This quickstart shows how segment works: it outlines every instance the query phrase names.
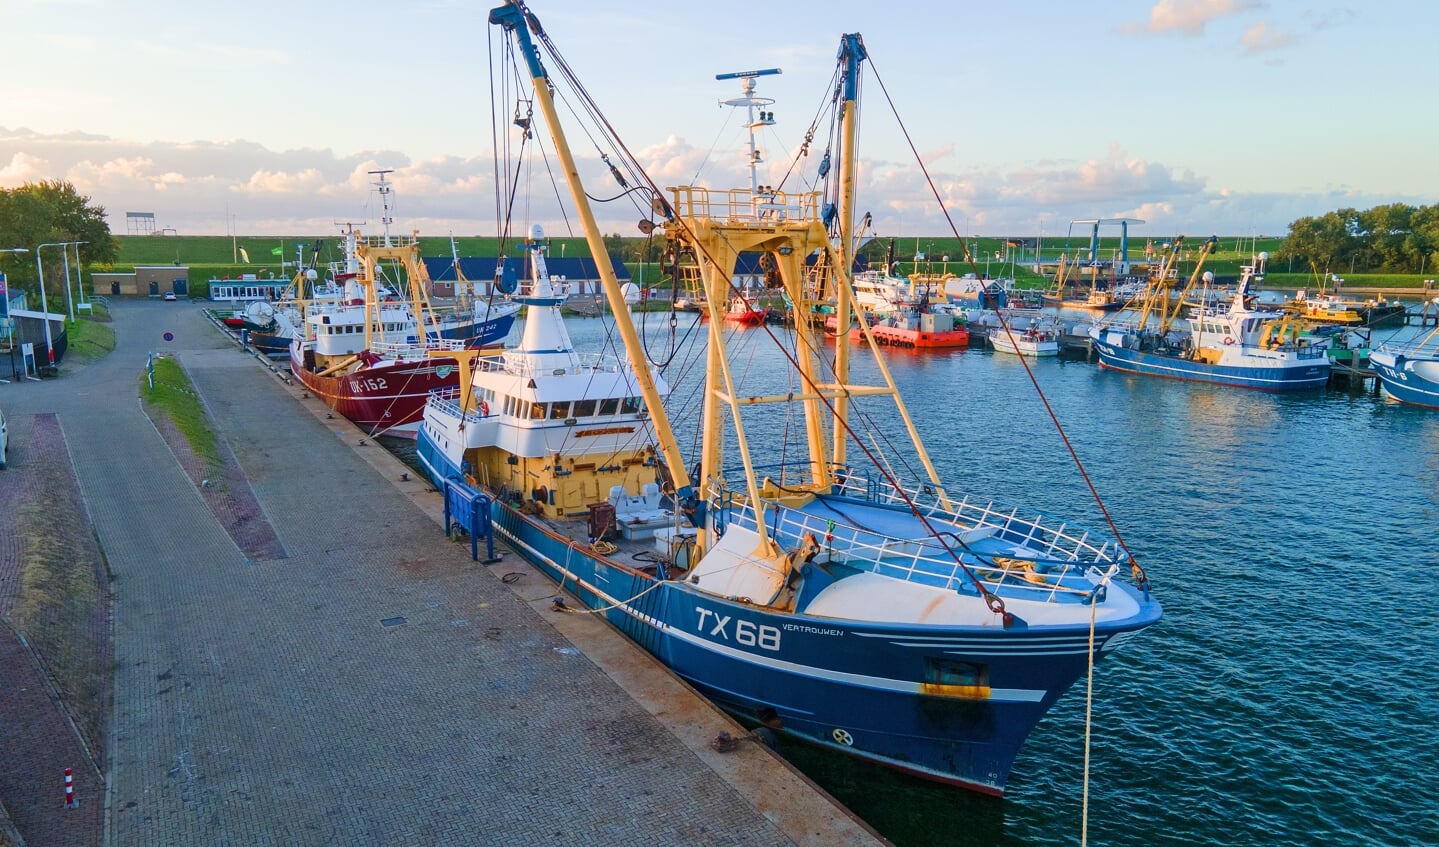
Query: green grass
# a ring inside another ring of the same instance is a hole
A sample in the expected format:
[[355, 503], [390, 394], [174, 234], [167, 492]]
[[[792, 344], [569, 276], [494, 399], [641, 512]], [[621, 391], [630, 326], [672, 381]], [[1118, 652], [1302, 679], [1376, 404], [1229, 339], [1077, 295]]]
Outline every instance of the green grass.
[[[323, 269], [328, 263], [342, 261], [342, 242], [336, 234], [294, 237], [243, 237], [234, 241], [226, 236], [115, 236], [120, 251], [116, 264], [103, 270], [129, 273], [136, 265], [183, 265], [189, 268], [189, 295], [195, 298], [208, 297], [209, 279], [237, 278], [244, 273], [287, 280], [294, 270], [282, 267], [281, 261], [294, 262], [297, 245], [304, 245], [306, 260], [310, 261], [312, 248], [316, 242], [322, 242], [319, 265]], [[461, 257], [491, 257], [499, 254], [499, 240], [492, 237], [457, 237], [454, 242]], [[551, 238], [551, 254], [557, 256], [590, 256], [587, 244], [583, 238]], [[452, 253], [449, 237], [422, 238], [420, 242], [422, 257], [450, 257]], [[649, 264], [645, 276], [648, 284], [654, 284], [655, 264]], [[238, 247], [244, 247], [251, 261], [247, 264], [238, 260]], [[515, 237], [508, 240], [511, 255], [521, 238]], [[637, 263], [628, 263], [632, 276], [637, 277], [639, 268]], [[284, 257], [272, 255], [272, 249], [283, 246]]]
[[[321, 264], [340, 260], [341, 241], [334, 234], [284, 237], [250, 236], [233, 240], [225, 236], [116, 236], [121, 251], [113, 270], [127, 272], [137, 265], [185, 264], [190, 270], [190, 296], [198, 298], [208, 296], [208, 279], [252, 273], [285, 278], [289, 275], [270, 250], [283, 244], [287, 261], [293, 261], [296, 245], [305, 244], [307, 258], [314, 243], [322, 240]], [[900, 274], [949, 272], [960, 276], [970, 272], [995, 276], [1013, 276], [1020, 288], [1044, 287], [1049, 281], [1028, 269], [1023, 262], [1033, 263], [1033, 250], [1020, 251], [1006, 246], [1005, 239], [990, 236], [958, 239], [951, 237], [895, 238], [894, 243]], [[1219, 237], [1218, 248], [1207, 258], [1204, 268], [1218, 275], [1233, 276], [1259, 252], [1278, 253], [1283, 237], [1252, 238], [1232, 235]], [[1089, 228], [1079, 225], [1068, 233], [1046, 233], [1042, 239], [1043, 257], [1052, 263], [1062, 252], [1073, 258], [1089, 251]], [[1423, 275], [1341, 273], [1352, 287], [1422, 288]], [[1146, 261], [1145, 245], [1152, 244], [1157, 254], [1175, 236], [1145, 233], [1137, 226], [1129, 238], [1129, 257], [1132, 262]], [[495, 256], [500, 251], [498, 238], [473, 236], [455, 239], [459, 255], [469, 257]], [[1270, 284], [1285, 287], [1315, 286], [1312, 274], [1279, 272], [1293, 270], [1271, 262]], [[590, 251], [583, 238], [558, 238], [551, 241], [552, 256], [588, 256]], [[449, 237], [422, 238], [421, 251], [423, 256], [448, 257], [452, 251]], [[1194, 256], [1209, 235], [1192, 233], [1185, 236], [1189, 260], [1178, 263], [1182, 276], [1192, 271]], [[643, 273], [646, 287], [667, 287], [669, 278], [657, 275], [658, 264], [647, 263]], [[1106, 258], [1116, 255], [1120, 245], [1118, 236], [1105, 235], [1099, 239], [1099, 254]], [[964, 243], [970, 244], [976, 260], [972, 264], [961, 261]], [[253, 263], [236, 262], [236, 247], [244, 247]], [[632, 278], [639, 280], [641, 269], [638, 262], [626, 262]], [[507, 252], [514, 254], [519, 237], [509, 239]], [[916, 252], [926, 253], [927, 262], [913, 263]], [[627, 245], [642, 242], [641, 238], [626, 238]], [[879, 238], [880, 246], [887, 247], [889, 238]]]
[[[68, 324], [67, 331], [68, 344], [66, 360], [82, 364], [87, 364], [102, 359], [115, 349], [116, 340], [112, 326], [98, 318], [80, 318]], [[108, 321], [109, 317], [107, 312], [103, 320]]]
[[154, 361], [154, 389], [150, 388], [145, 374], [140, 376], [140, 392], [147, 406], [166, 415], [186, 440], [195, 454], [210, 468], [220, 468], [223, 464], [217, 436], [211, 427], [204, 408], [188, 377], [178, 363], [171, 359], [158, 357]]

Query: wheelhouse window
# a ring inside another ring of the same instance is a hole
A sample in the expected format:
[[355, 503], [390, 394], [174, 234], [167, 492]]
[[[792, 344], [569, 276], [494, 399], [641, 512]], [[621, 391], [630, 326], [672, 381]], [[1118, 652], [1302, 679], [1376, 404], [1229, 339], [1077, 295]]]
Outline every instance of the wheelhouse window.
[[618, 398], [606, 398], [599, 401], [599, 414], [602, 416], [613, 416], [619, 411], [620, 401]]
[[569, 418], [570, 402], [558, 402], [550, 404], [550, 419], [555, 420], [564, 420]]
[[637, 397], [626, 397], [623, 403], [623, 411], [627, 414], [636, 414], [641, 410], [642, 406], [641, 398]]
[[594, 417], [596, 410], [596, 401], [591, 399], [575, 401], [573, 405], [572, 416], [576, 418], [587, 417]]

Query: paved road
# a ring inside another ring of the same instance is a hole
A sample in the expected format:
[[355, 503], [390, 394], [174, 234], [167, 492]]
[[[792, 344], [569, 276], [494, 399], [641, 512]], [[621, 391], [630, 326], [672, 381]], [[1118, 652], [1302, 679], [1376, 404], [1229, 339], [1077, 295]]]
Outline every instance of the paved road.
[[[874, 843], [874, 838], [753, 744], [725, 759], [701, 743], [728, 724], [695, 701], [675, 698], [676, 684], [640, 655], [595, 621], [548, 620], [541, 610], [550, 591], [529, 569], [509, 561], [490, 570], [469, 561], [468, 546], [448, 543], [427, 514], [376, 468], [392, 467], [352, 429], [306, 412], [293, 393], [217, 333], [193, 303], [115, 303], [118, 348], [106, 360], [61, 379], [2, 388], [7, 415], [58, 412], [94, 525], [113, 572], [116, 671], [107, 832], [113, 845], [230, 844], [789, 844]], [[227, 535], [135, 400], [139, 376], [150, 349], [179, 356], [243, 469], [286, 557], [249, 560]], [[499, 578], [515, 572], [519, 596]], [[611, 678], [628, 678], [633, 696]]]

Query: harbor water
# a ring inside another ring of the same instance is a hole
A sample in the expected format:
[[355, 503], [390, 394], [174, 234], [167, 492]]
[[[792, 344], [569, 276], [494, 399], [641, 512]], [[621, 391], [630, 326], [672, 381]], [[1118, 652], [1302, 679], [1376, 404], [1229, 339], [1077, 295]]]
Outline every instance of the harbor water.
[[[1285, 395], [1123, 375], [1078, 360], [1028, 363], [1123, 540], [1145, 567], [1166, 616], [1097, 668], [1093, 683], [1087, 804], [1085, 800], [1086, 691], [1083, 681], [1068, 692], [1029, 738], [1001, 801], [934, 785], [797, 743], [781, 743], [785, 756], [898, 846], [1078, 844], [1086, 811], [1091, 845], [1390, 845], [1439, 843], [1439, 718], [1436, 713], [1439, 632], [1439, 412], [1398, 405], [1371, 391], [1321, 390]], [[920, 353], [893, 349], [885, 358], [947, 486], [1111, 532], [1017, 357], [978, 351]], [[579, 350], [607, 342], [609, 320], [571, 319], [571, 333]], [[783, 368], [756, 345], [750, 372]], [[858, 352], [856, 375], [874, 374], [873, 358]]]

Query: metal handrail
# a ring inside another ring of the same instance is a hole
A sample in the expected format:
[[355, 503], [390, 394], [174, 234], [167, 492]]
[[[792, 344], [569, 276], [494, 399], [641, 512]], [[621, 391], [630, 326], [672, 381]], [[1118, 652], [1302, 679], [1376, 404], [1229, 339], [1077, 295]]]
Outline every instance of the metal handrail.
[[[915, 488], [905, 486], [903, 495], [884, 480], [873, 486], [864, 475], [850, 474], [842, 478], [839, 493], [882, 504], [908, 507], [911, 502], [929, 518], [954, 525], [963, 531], [991, 528], [1009, 538], [1043, 538], [1058, 560], [1075, 561], [1079, 560], [1110, 561], [1114, 559], [1113, 542], [1081, 528], [1037, 514], [1021, 517], [1017, 508], [1007, 508], [991, 500], [981, 503], [967, 495], [961, 496], [926, 485]], [[1102, 538], [1097, 547], [1093, 538]]]
[[465, 350], [468, 344], [463, 340], [450, 339], [429, 339], [421, 343], [401, 342], [383, 342], [370, 344], [370, 351], [387, 359], [403, 360], [409, 358], [426, 358], [430, 352], [437, 351], [444, 352]]
[[1387, 341], [1380, 345], [1376, 350], [1397, 355], [1411, 357], [1417, 354], [1428, 355], [1434, 355], [1439, 354], [1439, 332], [1427, 335], [1417, 340], [1410, 340], [1401, 342]]
[[[966, 551], [958, 535], [948, 538], [948, 548], [960, 555], [952, 556], [938, 538], [897, 539], [795, 510], [782, 510], [778, 519], [767, 517], [766, 525], [771, 534], [785, 544], [797, 546], [806, 533], [822, 540], [821, 548], [833, 562], [877, 575], [979, 596], [975, 581], [982, 581], [986, 590], [1008, 597], [1040, 602], [1082, 602], [1102, 583], [1102, 572], [1111, 560], [1100, 556], [1089, 562], [1070, 558], [988, 557]], [[750, 503], [730, 503], [729, 520], [752, 525], [756, 517]], [[1013, 520], [1015, 512], [994, 514]]]
[[755, 191], [744, 188], [717, 190], [693, 186], [671, 187], [678, 216], [718, 220], [730, 224], [772, 225], [777, 222], [806, 222], [819, 219], [820, 195], [816, 192]]
[[633, 368], [619, 360], [595, 353], [571, 353], [571, 363], [567, 366], [557, 366], [551, 363], [541, 366], [520, 355], [505, 358], [491, 357], [476, 359], [474, 370], [492, 373], [501, 373], [523, 377], [591, 373], [595, 372], [610, 373], [633, 372]]

